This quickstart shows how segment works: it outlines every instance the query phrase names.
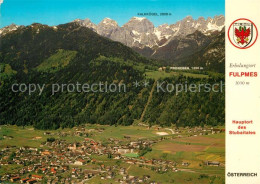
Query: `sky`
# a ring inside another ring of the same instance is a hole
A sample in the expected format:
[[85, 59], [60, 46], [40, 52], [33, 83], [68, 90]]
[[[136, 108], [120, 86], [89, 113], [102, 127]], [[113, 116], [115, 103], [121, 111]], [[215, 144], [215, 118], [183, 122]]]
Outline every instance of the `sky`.
[[[39, 23], [46, 24], [51, 26], [70, 22], [78, 18], [82, 19], [89, 18], [93, 23], [97, 24], [105, 18], [108, 17], [117, 21], [120, 26], [126, 23], [132, 17], [146, 17], [157, 26], [165, 23], [172, 24], [182, 19], [187, 16], [191, 16], [195, 19], [201, 16], [206, 18], [209, 17], [213, 17], [216, 15], [224, 15], [225, 11], [225, 0], [0, 0], [0, 28], [4, 27], [13, 23], [20, 25], [29, 25], [33, 23]], [[138, 16], [138, 13], [157, 13], [158, 15], [161, 13], [171, 13], [171, 16]]]

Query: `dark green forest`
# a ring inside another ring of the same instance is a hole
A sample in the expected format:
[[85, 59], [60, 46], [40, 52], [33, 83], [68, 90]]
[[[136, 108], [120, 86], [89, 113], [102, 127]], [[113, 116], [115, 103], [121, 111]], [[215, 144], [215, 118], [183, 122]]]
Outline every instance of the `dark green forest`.
[[[45, 25], [37, 24], [21, 28], [1, 38], [0, 49], [0, 61], [1, 65], [0, 82], [0, 124], [14, 124], [22, 126], [31, 125], [38, 129], [53, 129], [71, 127], [84, 123], [116, 125], [130, 125], [139, 120], [147, 104], [154, 79], [148, 79], [145, 73], [147, 69], [156, 71], [160, 65], [155, 61], [141, 56], [122, 44], [100, 36], [86, 28], [73, 23], [61, 25], [56, 29]], [[143, 117], [143, 121], [151, 125], [157, 124], [163, 126], [169, 126], [173, 124], [180, 126], [186, 126], [223, 125], [225, 115], [224, 102], [224, 93], [206, 92], [194, 93], [190, 92], [174, 93], [166, 93], [154, 91], [150, 102]], [[52, 95], [51, 84], [97, 83], [102, 82], [119, 84], [124, 83], [127, 87], [127, 92], [88, 93], [82, 92], [70, 93], [66, 91]], [[211, 75], [207, 78], [198, 78], [185, 76], [181, 74], [163, 79], [168, 83], [206, 83], [213, 84], [224, 80], [223, 75]], [[14, 93], [11, 88], [13, 83], [38, 84], [46, 86], [42, 94]], [[150, 82], [148, 87], [134, 87], [134, 81], [144, 82], [146, 80]]]

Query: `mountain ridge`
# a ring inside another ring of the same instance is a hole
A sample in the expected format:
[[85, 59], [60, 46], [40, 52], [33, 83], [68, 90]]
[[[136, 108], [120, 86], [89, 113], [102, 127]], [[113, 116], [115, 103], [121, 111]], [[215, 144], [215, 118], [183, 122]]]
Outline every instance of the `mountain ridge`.
[[[182, 37], [192, 33], [197, 30], [209, 36], [213, 31], [221, 31], [224, 26], [224, 21], [225, 19], [223, 15], [220, 15], [213, 18], [209, 17], [206, 20], [204, 17], [200, 17], [197, 19], [193, 19], [190, 15], [181, 20], [173, 24], [163, 24], [156, 27], [153, 24], [150, 20], [144, 17], [133, 17], [127, 22], [121, 26], [118, 25], [117, 22], [109, 18], [103, 19], [100, 23], [96, 25], [90, 21], [90, 19], [81, 20], [79, 19], [73, 20], [83, 26], [89, 27], [100, 35], [105, 36], [113, 40], [121, 42], [130, 47], [137, 47], [141, 48], [148, 47], [152, 48], [156, 46], [160, 46], [168, 40], [178, 36]], [[106, 25], [102, 29], [102, 25]], [[85, 24], [87, 20], [88, 24]]]
[[[83, 19], [76, 19], [72, 22], [75, 22], [82, 26], [87, 27], [101, 35], [109, 38], [115, 41], [118, 41], [130, 47], [137, 47], [141, 48], [148, 47], [152, 48], [155, 46], [160, 46], [170, 39], [177, 36], [185, 36], [194, 32], [197, 30], [205, 34], [209, 34], [215, 31], [221, 31], [224, 26], [224, 15], [217, 15], [212, 18], [210, 16], [206, 19], [203, 17], [199, 17], [198, 19], [194, 19], [190, 16], [188, 16], [183, 19], [176, 22], [177, 23], [169, 24], [165, 23], [156, 27], [154, 25], [150, 20], [144, 17], [133, 17], [127, 22], [121, 26], [114, 20], [107, 17], [97, 24], [94, 24], [89, 18]], [[4, 35], [8, 32], [18, 29], [20, 26], [13, 24], [0, 29], [0, 35]], [[55, 26], [49, 26], [52, 27], [57, 27]]]
[[[155, 27], [152, 22], [147, 19], [147, 18], [133, 17], [127, 22], [120, 27], [116, 21], [109, 18], [105, 18], [98, 24], [93, 24], [89, 18], [83, 20], [77, 19], [72, 22], [67, 24], [73, 24], [89, 29], [99, 35], [114, 41], [122, 43], [122, 44], [131, 48], [141, 55], [150, 59], [156, 59], [159, 65], [161, 64], [165, 64], [173, 66], [191, 66], [191, 62], [196, 66], [203, 67], [207, 70], [211, 70], [221, 72], [225, 71], [223, 66], [221, 70], [211, 66], [223, 65], [223, 59], [224, 43], [214, 50], [218, 53], [211, 63], [201, 52], [204, 48], [208, 46], [220, 35], [225, 36], [221, 33], [224, 32], [224, 16], [220, 15], [213, 18], [207, 18], [199, 17], [198, 19], [194, 19], [190, 16], [185, 17], [183, 20], [178, 21], [174, 24], [165, 24]], [[24, 28], [26, 26], [18, 26], [13, 24], [0, 30], [1, 37], [6, 35], [7, 33], [15, 31], [15, 30]], [[57, 26], [47, 26], [57, 31], [58, 27], [66, 24], [62, 24]], [[191, 60], [193, 54], [196, 54], [195, 61]], [[201, 57], [205, 59], [205, 63], [201, 61]], [[26, 27], [37, 25], [36, 23]], [[40, 30], [36, 30], [36, 32]]]

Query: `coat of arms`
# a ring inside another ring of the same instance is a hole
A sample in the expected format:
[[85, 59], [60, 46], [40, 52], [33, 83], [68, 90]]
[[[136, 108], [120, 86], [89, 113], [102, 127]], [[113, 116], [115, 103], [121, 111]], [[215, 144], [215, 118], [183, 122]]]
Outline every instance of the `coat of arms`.
[[[242, 49], [246, 49], [252, 46], [256, 41], [258, 34], [257, 29], [254, 23], [251, 21], [247, 19], [242, 18], [234, 21], [230, 26], [228, 30], [228, 37], [231, 43], [236, 47]], [[233, 40], [232, 38], [233, 36]]]
[[251, 23], [235, 23], [233, 24], [234, 32], [234, 40], [236, 44], [240, 47], [245, 47], [250, 44], [251, 40], [252, 42], [253, 34], [253, 24]]

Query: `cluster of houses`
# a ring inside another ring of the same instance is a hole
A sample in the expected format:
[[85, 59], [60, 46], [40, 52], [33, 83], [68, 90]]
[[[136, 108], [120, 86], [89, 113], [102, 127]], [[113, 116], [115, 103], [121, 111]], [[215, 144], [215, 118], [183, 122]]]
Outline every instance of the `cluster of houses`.
[[[158, 164], [166, 164], [161, 161], [148, 161], [143, 158], [139, 159], [135, 158], [130, 158], [123, 155], [126, 153], [136, 153], [140, 147], [150, 146], [155, 141], [148, 141], [141, 140], [122, 145], [121, 146], [120, 141], [109, 138], [108, 145], [104, 146], [99, 142], [94, 141], [93, 139], [85, 138], [84, 142], [80, 142], [71, 144], [63, 140], [46, 141], [42, 144], [42, 148], [22, 147], [18, 148], [14, 147], [7, 147], [1, 150], [0, 154], [3, 156], [0, 160], [0, 166], [15, 165], [19, 166], [16, 172], [10, 174], [8, 173], [0, 178], [0, 181], [8, 181], [18, 183], [40, 183], [43, 179], [48, 183], [70, 183], [88, 180], [98, 175], [102, 179], [113, 179], [116, 175], [121, 174], [123, 178], [118, 181], [124, 183], [135, 183], [147, 181], [150, 177], [146, 176], [141, 178], [132, 176], [128, 174], [125, 168], [118, 166], [105, 166], [102, 161], [99, 160], [92, 157], [93, 155], [102, 156], [110, 155], [112, 159], [124, 160], [126, 163], [144, 165], [150, 166]], [[86, 165], [91, 165], [91, 168], [85, 169], [79, 168], [79, 166], [83, 166]], [[10, 159], [10, 155], [14, 155], [13, 158]], [[173, 163], [166, 163], [171, 164]]]
[[[124, 141], [113, 138], [109, 138], [105, 143], [99, 142], [87, 137], [82, 142], [69, 143], [61, 138], [67, 136], [67, 133], [59, 133], [61, 139], [50, 139], [42, 143], [41, 148], [25, 147], [7, 147], [0, 150], [0, 167], [16, 165], [18, 167], [11, 172], [0, 176], [0, 181], [7, 181], [17, 183], [25, 183], [29, 184], [34, 183], [41, 183], [44, 179], [45, 183], [83, 183], [95, 177], [99, 177], [104, 180], [109, 179], [116, 179], [120, 183], [157, 183], [150, 180], [150, 176], [146, 175], [142, 177], [132, 176], [128, 173], [128, 169], [124, 168], [120, 164], [112, 166], [105, 163], [100, 157], [122, 161], [130, 165], [135, 165], [139, 167], [143, 167], [161, 173], [170, 171], [175, 172], [179, 171], [177, 168], [178, 164], [182, 167], [187, 167], [191, 164], [187, 162], [178, 163], [161, 159], [147, 159], [144, 157], [130, 157], [126, 154], [138, 154], [141, 149], [150, 148], [154, 144], [165, 139], [171, 138], [173, 137], [161, 137], [157, 139], [140, 139], [133, 141], [129, 137], [125, 137]], [[225, 130], [219, 129], [208, 129], [199, 127], [194, 129], [187, 128], [171, 130], [177, 134], [184, 132], [190, 133], [194, 135], [207, 132], [214, 132], [218, 133]], [[206, 161], [204, 164], [208, 166], [220, 166], [220, 163], [212, 161]], [[86, 132], [84, 129], [77, 129], [73, 134], [80, 136]], [[46, 132], [43, 134], [51, 136], [54, 133]], [[120, 179], [118, 179], [117, 175], [121, 175]], [[98, 132], [102, 133], [102, 128]]]
[[217, 134], [225, 132], [225, 129], [223, 128], [204, 127], [195, 127], [193, 128], [187, 127], [183, 128], [176, 128], [174, 131], [175, 134], [178, 134], [177, 138], [183, 137], [183, 134], [187, 134], [189, 137], [192, 136], [199, 136], [204, 135]]
[[22, 178], [18, 176], [15, 176], [11, 177], [10, 181], [13, 182], [18, 182], [22, 183], [31, 184], [39, 182], [41, 182], [43, 178], [43, 176], [37, 175], [32, 175], [29, 177]]

